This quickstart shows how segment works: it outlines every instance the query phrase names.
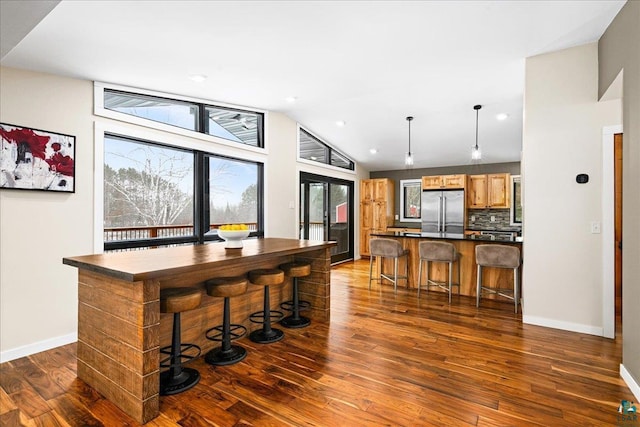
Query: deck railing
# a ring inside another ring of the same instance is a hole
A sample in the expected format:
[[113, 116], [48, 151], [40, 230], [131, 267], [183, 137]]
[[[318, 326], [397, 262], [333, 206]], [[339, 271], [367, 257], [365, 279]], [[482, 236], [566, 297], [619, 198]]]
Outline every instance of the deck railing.
[[[193, 225], [185, 224], [180, 225], [167, 225], [147, 226], [125, 227], [104, 227], [104, 242], [114, 241], [131, 240], [172, 237], [191, 236], [195, 233]], [[256, 223], [245, 223], [249, 228], [250, 231], [254, 231], [258, 228]], [[222, 224], [210, 224], [210, 230], [218, 229]]]

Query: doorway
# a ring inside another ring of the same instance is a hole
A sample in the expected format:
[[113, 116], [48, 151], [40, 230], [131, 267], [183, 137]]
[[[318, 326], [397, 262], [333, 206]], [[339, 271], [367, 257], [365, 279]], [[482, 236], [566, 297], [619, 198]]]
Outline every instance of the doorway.
[[300, 177], [300, 239], [311, 240], [336, 241], [337, 245], [331, 248], [331, 264], [353, 259], [354, 255], [354, 226], [353, 211], [354, 185], [352, 181], [301, 172]]
[[623, 248], [622, 235], [622, 164], [622, 152], [623, 136], [620, 132], [614, 135], [614, 222], [615, 280], [615, 306], [616, 330], [621, 329], [622, 307], [623, 302], [622, 295], [622, 252]]

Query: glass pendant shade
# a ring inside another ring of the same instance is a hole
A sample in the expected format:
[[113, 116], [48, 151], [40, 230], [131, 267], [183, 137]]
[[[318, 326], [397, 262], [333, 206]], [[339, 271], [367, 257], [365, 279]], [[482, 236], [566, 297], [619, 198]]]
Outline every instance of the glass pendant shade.
[[481, 152], [478, 146], [476, 146], [472, 149], [472, 153], [471, 156], [472, 160], [481, 160]]
[[405, 156], [405, 165], [408, 166], [413, 166], [414, 162], [413, 156], [411, 152], [407, 152]]
[[411, 122], [413, 119], [412, 115], [405, 118], [407, 119], [408, 125], [408, 150], [405, 155], [405, 166], [408, 167], [412, 167], [414, 164], [414, 157], [411, 151]]

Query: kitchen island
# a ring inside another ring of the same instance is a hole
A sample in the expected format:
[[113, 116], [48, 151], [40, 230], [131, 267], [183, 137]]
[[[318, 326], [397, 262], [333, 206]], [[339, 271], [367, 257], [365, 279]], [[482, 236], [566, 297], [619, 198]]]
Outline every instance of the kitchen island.
[[[223, 304], [222, 298], [207, 297], [204, 283], [207, 279], [223, 276], [242, 275], [253, 269], [273, 268], [285, 262], [304, 261], [311, 263], [311, 275], [299, 279], [300, 298], [311, 302], [311, 308], [304, 315], [318, 321], [329, 320], [330, 282], [330, 250], [335, 243], [288, 239], [267, 238], [245, 240], [242, 249], [225, 249], [225, 243], [217, 243], [81, 256], [64, 258], [62, 263], [78, 268], [78, 322], [77, 375], [138, 422], [145, 423], [159, 414], [159, 349], [171, 344], [172, 314], [160, 314], [160, 288], [189, 286], [201, 289], [203, 296], [200, 308], [182, 313], [182, 341], [196, 344], [202, 348], [202, 355], [219, 344], [205, 339], [205, 330], [221, 323]], [[260, 326], [249, 322], [249, 313], [262, 310], [263, 286], [250, 286], [247, 294], [232, 298], [231, 322], [242, 324], [250, 331]], [[287, 279], [284, 285], [271, 287], [271, 309], [278, 309], [280, 302], [291, 299], [291, 281]]]
[[[409, 261], [408, 288], [417, 290], [419, 259], [419, 242], [427, 240], [445, 241], [453, 244], [460, 255], [460, 277], [457, 276], [457, 269], [453, 268], [453, 283], [460, 283], [460, 294], [475, 297], [477, 272], [475, 260], [475, 247], [480, 244], [500, 244], [516, 246], [522, 251], [522, 237], [505, 237], [499, 240], [495, 240], [486, 235], [467, 235], [460, 233], [396, 232], [379, 232], [370, 234], [372, 238], [379, 237], [393, 238], [398, 240], [404, 248], [409, 250], [408, 263]], [[513, 274], [511, 270], [485, 267], [483, 271], [483, 282], [485, 286], [505, 288], [513, 288]], [[430, 263], [430, 279], [445, 282], [449, 268], [445, 263]], [[385, 272], [392, 271], [393, 267], [391, 260], [385, 260]], [[405, 272], [404, 257], [400, 259], [399, 272]], [[438, 287], [431, 287], [430, 291], [445, 292]], [[427, 283], [424, 270], [422, 284]], [[493, 294], [482, 298], [496, 299]], [[379, 274], [380, 268], [377, 264], [376, 268]], [[398, 282], [401, 286], [404, 281]], [[458, 290], [454, 286], [454, 291]]]

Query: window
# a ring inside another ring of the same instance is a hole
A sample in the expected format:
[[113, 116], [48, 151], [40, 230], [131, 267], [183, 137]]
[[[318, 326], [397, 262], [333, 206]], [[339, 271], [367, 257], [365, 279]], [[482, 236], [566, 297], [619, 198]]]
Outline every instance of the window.
[[221, 224], [243, 223], [248, 225], [252, 236], [263, 235], [263, 205], [262, 196], [263, 164], [218, 156], [208, 153], [167, 146], [117, 135], [106, 134], [104, 140], [104, 246], [106, 250], [192, 243], [202, 243], [209, 240], [218, 240], [217, 230]]
[[421, 179], [411, 179], [409, 180], [400, 180], [400, 195], [401, 217], [401, 222], [421, 222], [421, 196], [422, 192], [421, 187]]
[[255, 147], [263, 147], [264, 123], [264, 114], [256, 112], [224, 107], [208, 105], [196, 102], [183, 101], [160, 97], [126, 92], [109, 89], [104, 89], [104, 108], [110, 110], [137, 117], [193, 131], [210, 135], [227, 140]]
[[511, 198], [510, 221], [510, 225], [522, 225], [522, 210], [521, 187], [521, 181], [520, 176], [511, 176], [511, 189], [513, 197]]
[[354, 162], [303, 129], [299, 128], [299, 158], [334, 166], [350, 170], [354, 170]]

